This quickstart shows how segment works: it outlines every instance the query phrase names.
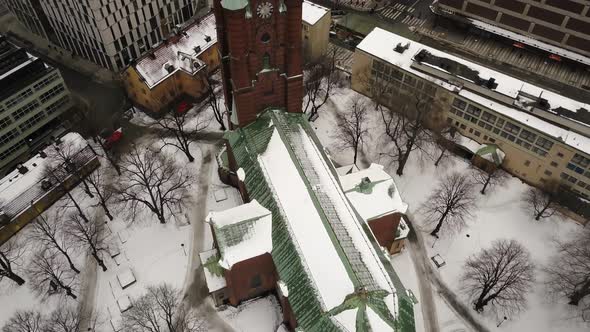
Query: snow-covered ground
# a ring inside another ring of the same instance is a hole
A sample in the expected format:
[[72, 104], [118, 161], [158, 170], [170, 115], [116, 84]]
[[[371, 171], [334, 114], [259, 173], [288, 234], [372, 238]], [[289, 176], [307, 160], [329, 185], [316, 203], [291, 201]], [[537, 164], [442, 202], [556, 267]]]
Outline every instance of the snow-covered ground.
[[267, 296], [267, 297], [256, 299], [243, 303], [237, 308], [229, 306], [220, 310], [220, 314], [225, 321], [237, 332], [275, 332], [282, 322], [282, 313], [277, 299], [273, 296]]
[[[26, 272], [27, 266], [36, 252], [44, 248], [33, 241], [27, 240], [31, 233], [30, 226], [15, 235], [11, 240], [25, 243], [23, 254], [17, 262], [15, 272], [25, 280], [25, 284], [21, 286], [17, 286], [14, 282], [6, 278], [2, 279], [0, 283], [0, 328], [13, 316], [16, 311], [23, 310], [37, 310], [44, 314], [48, 314], [57, 308], [57, 306], [66, 303], [73, 305], [77, 302], [73, 300], [65, 297], [64, 294], [57, 294], [50, 296], [45, 299], [38, 296], [32, 290], [32, 284]], [[69, 207], [69, 203], [65, 197], [57, 202], [48, 210], [43, 214], [47, 218], [52, 218], [58, 208], [65, 208], [62, 213], [62, 217], [75, 211], [74, 207]], [[87, 264], [95, 264], [94, 261], [86, 262], [87, 257], [84, 252], [71, 248], [68, 252], [76, 267], [81, 270]], [[89, 209], [93, 202], [79, 187], [72, 191], [72, 195], [84, 210]], [[76, 275], [76, 285], [83, 284], [84, 274]], [[73, 292], [80, 298], [80, 287], [74, 287]], [[42, 285], [48, 289], [49, 291], [49, 285]]]
[[[496, 239], [516, 239], [530, 251], [536, 267], [536, 280], [533, 290], [527, 297], [529, 308], [519, 316], [511, 317], [498, 328], [499, 319], [490, 314], [474, 315], [492, 331], [588, 331], [590, 326], [581, 322], [564, 319], [572, 313], [572, 308], [564, 303], [553, 303], [545, 296], [542, 267], [555, 252], [551, 239], [563, 238], [583, 227], [569, 219], [550, 218], [537, 222], [523, 207], [521, 201], [522, 194], [530, 187], [512, 176], [502, 187], [495, 188], [484, 196], [478, 194], [478, 206], [473, 219], [461, 233], [450, 236], [444, 236], [435, 243], [428, 233], [423, 234], [426, 240], [425, 244], [429, 257], [439, 254], [447, 263], [438, 270], [443, 280], [459, 297], [467, 307], [471, 308], [466, 298], [460, 295], [461, 286], [459, 280], [463, 264], [467, 257], [490, 245]], [[368, 124], [370, 135], [364, 147], [365, 159], [361, 158], [359, 165], [372, 162], [384, 164], [389, 173], [393, 175], [404, 200], [408, 203], [420, 229], [425, 232], [431, 231], [430, 226], [424, 225], [421, 216], [417, 213], [418, 209], [427, 199], [430, 193], [443, 176], [453, 171], [468, 172], [469, 162], [453, 156], [452, 163], [436, 168], [433, 161], [420, 159], [418, 152], [413, 152], [401, 178], [395, 174], [395, 165], [390, 164], [386, 156], [378, 155], [388, 149], [379, 136], [382, 131], [379, 115], [370, 110], [370, 120]], [[352, 162], [352, 150], [341, 151], [336, 148], [335, 135], [338, 129], [334, 111], [346, 111], [348, 99], [357, 94], [349, 89], [338, 89], [333, 94], [324, 109], [320, 110], [320, 117], [313, 125], [321, 141], [338, 164], [348, 164]], [[436, 299], [440, 331], [451, 331], [460, 330], [464, 328], [444, 302], [440, 298]], [[403, 252], [402, 257], [393, 258], [393, 264], [404, 282], [420, 300], [416, 282], [408, 272], [411, 264]], [[417, 305], [414, 310], [418, 312], [421, 308]]]

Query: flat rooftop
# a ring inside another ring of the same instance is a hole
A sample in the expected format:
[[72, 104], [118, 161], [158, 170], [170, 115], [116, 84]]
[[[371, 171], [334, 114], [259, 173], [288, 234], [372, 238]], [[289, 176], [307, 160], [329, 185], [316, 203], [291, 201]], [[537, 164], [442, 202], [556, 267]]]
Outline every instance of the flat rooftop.
[[[524, 96], [534, 96], [536, 100], [544, 99], [547, 103], [547, 111], [557, 114], [564, 114], [565, 110], [569, 111], [568, 118], [574, 117], [571, 113], [578, 113], [583, 117], [590, 109], [590, 105], [561, 95], [555, 92], [548, 90], [456, 56], [451, 55], [379, 28], [375, 28], [356, 48], [362, 51], [424, 79], [428, 80], [449, 91], [454, 92], [468, 99], [542, 132], [586, 153], [590, 154], [590, 138], [566, 128], [561, 127], [534, 115], [526, 111], [521, 102]], [[505, 98], [510, 98], [514, 104], [510, 105], [467, 88], [468, 82], [484, 88]], [[430, 67], [440, 72], [453, 76], [453, 80], [448, 80], [420, 70], [413, 67], [416, 63]]]

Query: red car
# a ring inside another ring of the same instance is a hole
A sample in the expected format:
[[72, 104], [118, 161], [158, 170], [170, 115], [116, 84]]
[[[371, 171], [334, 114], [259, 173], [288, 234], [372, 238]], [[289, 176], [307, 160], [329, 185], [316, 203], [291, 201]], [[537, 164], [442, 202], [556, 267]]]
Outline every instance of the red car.
[[120, 141], [123, 136], [123, 133], [122, 128], [118, 128], [118, 129], [107, 135], [104, 136], [106, 136], [103, 140], [103, 144], [105, 149], [110, 149], [116, 142]]

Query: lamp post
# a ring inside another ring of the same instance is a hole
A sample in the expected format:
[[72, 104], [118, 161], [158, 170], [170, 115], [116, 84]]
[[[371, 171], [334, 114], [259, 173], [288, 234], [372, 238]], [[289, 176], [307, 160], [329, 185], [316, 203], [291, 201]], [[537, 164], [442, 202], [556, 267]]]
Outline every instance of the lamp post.
[[181, 243], [181, 246], [183, 250], [185, 256], [187, 256], [187, 254], [185, 248], [184, 243]]
[[435, 248], [434, 247], [439, 238], [437, 237], [435, 237], [435, 239], [431, 247], [431, 248]]
[[503, 322], [507, 320], [507, 318], [505, 315], [502, 320], [497, 324], [497, 327], [501, 327], [500, 326]]

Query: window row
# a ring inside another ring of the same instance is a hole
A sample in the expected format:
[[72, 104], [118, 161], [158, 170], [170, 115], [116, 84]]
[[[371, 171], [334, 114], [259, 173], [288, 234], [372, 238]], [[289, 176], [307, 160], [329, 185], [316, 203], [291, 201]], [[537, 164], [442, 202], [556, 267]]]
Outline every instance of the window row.
[[39, 104], [36, 100], [33, 100], [33, 101], [18, 109], [12, 113], [12, 117], [16, 120], [20, 119], [34, 110], [38, 108]]
[[0, 136], [0, 145], [3, 145], [11, 141], [19, 135], [19, 134], [18, 130], [14, 129], [12, 129], [12, 130]]
[[6, 150], [0, 153], [0, 160], [3, 160], [10, 156], [16, 151], [22, 147], [25, 143], [25, 141], [23, 140], [21, 140]]
[[7, 116], [6, 118], [0, 119], [0, 129], [6, 128], [6, 127], [12, 123], [12, 122], [11, 118]]
[[67, 94], [56, 101], [52, 103], [52, 104], [45, 108], [47, 114], [49, 115], [61, 109], [69, 100], [69, 96]]
[[56, 95], [64, 91], [65, 89], [64, 85], [62, 84], [60, 84], [54, 87], [42, 94], [39, 98], [42, 103], [44, 103], [48, 100], [52, 98]]
[[23, 91], [16, 96], [10, 99], [5, 103], [6, 107], [10, 109], [12, 107], [18, 104], [33, 94], [32, 90], [30, 88]]
[[590, 164], [590, 159], [585, 157], [581, 155], [576, 153], [572, 159], [571, 162], [581, 166], [581, 167], [585, 168], [589, 166]]
[[41, 121], [46, 117], [45, 113], [42, 112], [38, 113], [20, 125], [19, 127], [23, 132], [28, 129], [34, 126]]
[[471, 122], [508, 140], [535, 152], [542, 156], [547, 155], [547, 151], [553, 147], [553, 142], [525, 129], [518, 125], [498, 117], [486, 111], [482, 111], [479, 107], [469, 104], [465, 101], [457, 97], [453, 101], [453, 106], [449, 111]]
[[56, 71], [49, 76], [40, 81], [34, 85], [33, 86], [34, 89], [38, 91], [39, 90], [51, 83], [55, 81], [59, 76], [59, 72]]

